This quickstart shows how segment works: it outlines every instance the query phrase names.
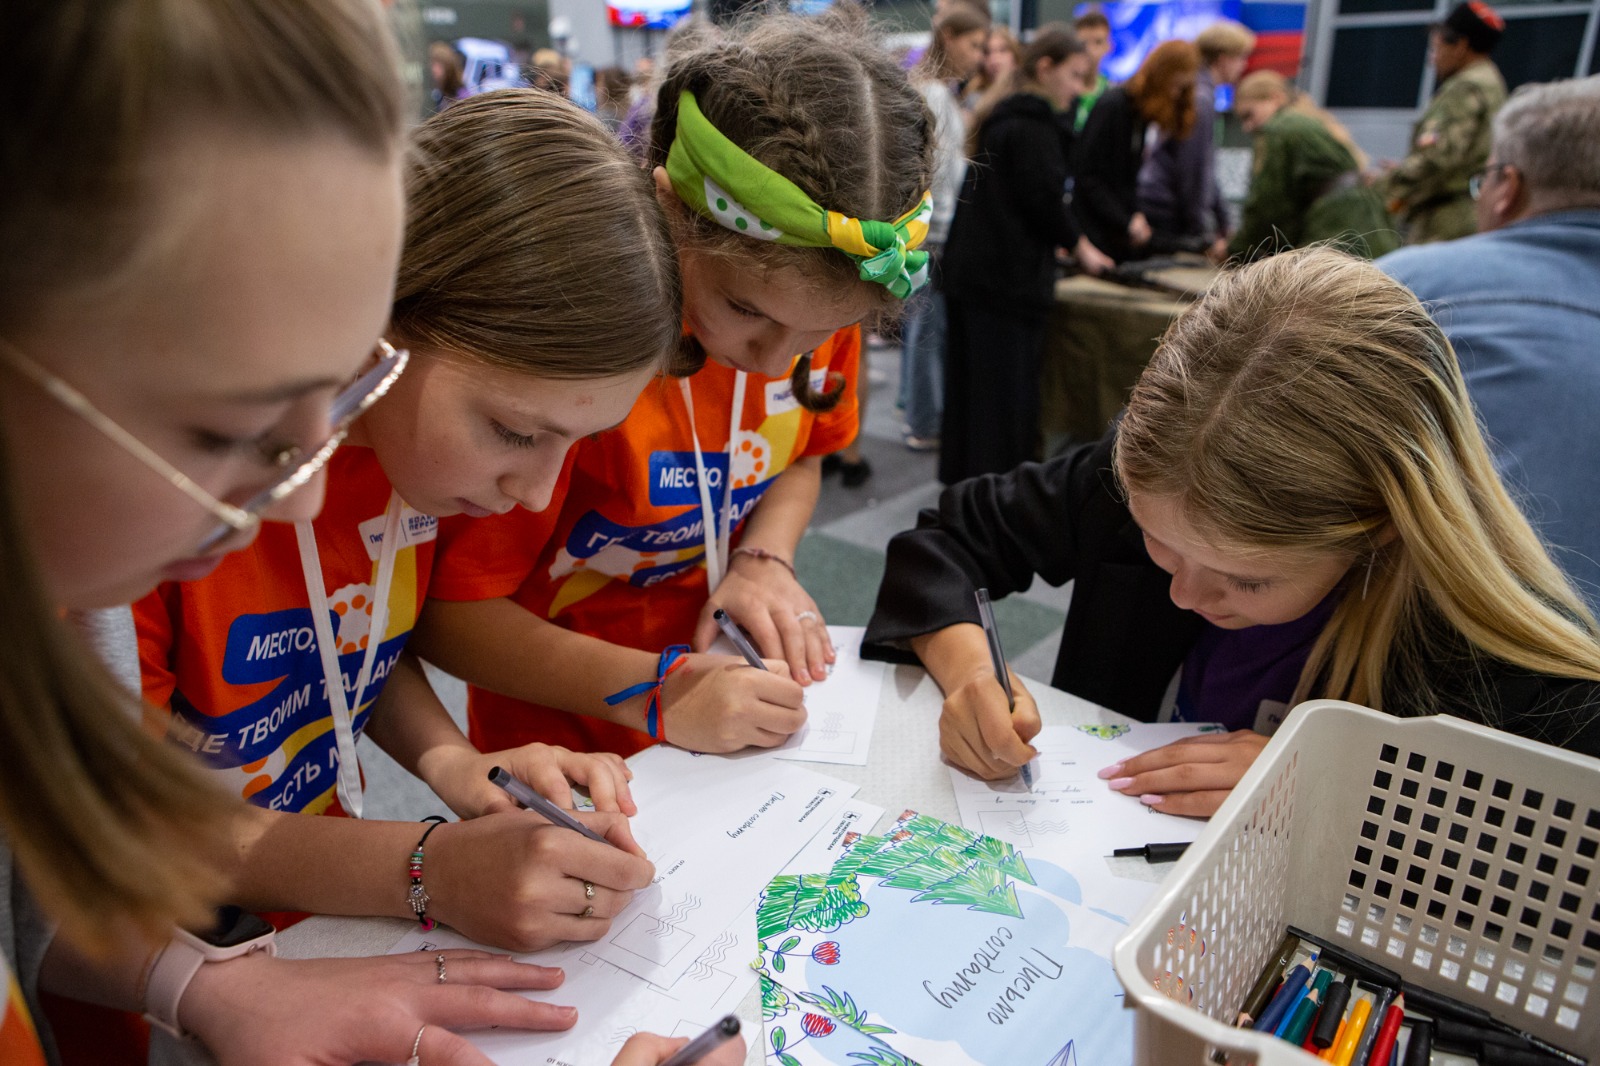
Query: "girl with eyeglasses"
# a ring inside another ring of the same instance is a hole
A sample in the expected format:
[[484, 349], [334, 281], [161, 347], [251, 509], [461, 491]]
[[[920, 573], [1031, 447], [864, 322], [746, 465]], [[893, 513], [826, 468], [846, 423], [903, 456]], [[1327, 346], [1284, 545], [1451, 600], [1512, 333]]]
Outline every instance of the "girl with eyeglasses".
[[[161, 580], [226, 567], [221, 553], [250, 544], [259, 519], [309, 523], [324, 500], [328, 441], [386, 385], [391, 403], [404, 358], [376, 337], [401, 321], [392, 304], [404, 222], [401, 92], [397, 57], [381, 8], [364, 0], [123, 0], [93, 5], [23, 0], [0, 15], [5, 37], [34, 57], [0, 154], [0, 231], [8, 251], [0, 273], [0, 612], [8, 627], [0, 651], [0, 986], [10, 991], [0, 1017], [0, 1059], [43, 1063], [54, 1040], [38, 1023], [40, 989], [149, 1014], [159, 1024], [195, 1035], [224, 1063], [488, 1062], [450, 1029], [495, 1025], [546, 1029], [571, 1024], [572, 1012], [501, 990], [552, 988], [560, 974], [474, 951], [408, 958], [281, 960], [237, 912], [219, 927], [212, 906], [257, 892], [241, 843], [261, 822], [175, 745], [158, 743], [61, 614], [129, 601]], [[635, 1066], [665, 1058], [673, 1042], [641, 1036], [617, 1060]], [[670, 332], [675, 320], [670, 273], [652, 279]], [[78, 1032], [97, 1062], [115, 1061], [98, 1029]], [[445, 363], [434, 338], [408, 335], [420, 358]], [[431, 391], [460, 400], [447, 381], [434, 376]], [[403, 900], [405, 851], [393, 857]]]

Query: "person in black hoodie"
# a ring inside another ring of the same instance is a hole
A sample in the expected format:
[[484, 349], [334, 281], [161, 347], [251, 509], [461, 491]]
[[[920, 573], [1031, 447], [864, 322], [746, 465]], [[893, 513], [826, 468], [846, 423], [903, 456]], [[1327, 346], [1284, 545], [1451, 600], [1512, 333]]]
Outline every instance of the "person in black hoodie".
[[921, 659], [945, 694], [939, 741], [948, 761], [987, 779], [1010, 777], [1032, 757], [1041, 716], [1027, 685], [1013, 675], [1014, 710], [998, 681], [973, 597], [978, 587], [998, 598], [1026, 590], [1036, 577], [1054, 586], [1075, 582], [1051, 685], [1141, 721], [1219, 722], [1230, 730], [1155, 748], [1100, 771], [1108, 787], [1170, 814], [1213, 814], [1295, 706], [1313, 697], [1343, 699], [1401, 717], [1446, 713], [1590, 756], [1600, 756], [1600, 625], [1497, 476], [1449, 341], [1412, 293], [1366, 261], [1323, 246], [1286, 252], [1228, 273], [1175, 321], [1106, 438], [1050, 461], [954, 485], [888, 546], [885, 574], [861, 650], [865, 658]]
[[1096, 104], [1074, 146], [1073, 167], [1075, 186], [1072, 204], [1076, 224], [1094, 247], [1118, 262], [1176, 250], [1184, 243], [1174, 234], [1155, 231], [1137, 205], [1138, 176], [1150, 146], [1161, 136], [1180, 140], [1189, 136], [1195, 121], [1195, 94], [1200, 62], [1197, 46], [1187, 41], [1169, 40], [1155, 46], [1126, 85], [1110, 87]]
[[1015, 91], [1002, 97], [987, 114], [975, 114], [969, 167], [945, 252], [943, 284], [949, 310], [945, 357], [945, 397], [939, 477], [945, 484], [987, 472], [1001, 472], [1036, 457], [1039, 410], [1039, 369], [1055, 278], [1055, 249], [1070, 248], [1085, 268], [1096, 273], [1113, 264], [1081, 237], [1066, 203], [1068, 125], [1060, 120], [1089, 73], [1084, 47], [1064, 24], [1042, 26], [1024, 52]]

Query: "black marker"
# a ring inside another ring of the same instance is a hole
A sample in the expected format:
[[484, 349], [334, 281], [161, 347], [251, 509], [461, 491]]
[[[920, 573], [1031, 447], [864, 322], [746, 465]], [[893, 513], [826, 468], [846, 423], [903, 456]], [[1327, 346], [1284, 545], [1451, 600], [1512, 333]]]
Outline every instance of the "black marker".
[[741, 1026], [740, 1019], [735, 1015], [730, 1014], [724, 1017], [663, 1062], [660, 1066], [691, 1066], [696, 1063], [728, 1041], [739, 1035]]
[[1339, 1024], [1343, 1017], [1353, 989], [1353, 978], [1348, 978], [1331, 986], [1313, 1027], [1311, 1041], [1314, 1047], [1324, 1050], [1333, 1045], [1338, 1032]]
[[1408, 1022], [1410, 1033], [1403, 1062], [1405, 1066], [1430, 1066], [1432, 1045], [1432, 1024], [1425, 1021], [1418, 1020]]
[[1153, 843], [1138, 847], [1113, 849], [1113, 857], [1142, 857], [1149, 863], [1171, 862], [1181, 858], [1189, 845], [1185, 843]]

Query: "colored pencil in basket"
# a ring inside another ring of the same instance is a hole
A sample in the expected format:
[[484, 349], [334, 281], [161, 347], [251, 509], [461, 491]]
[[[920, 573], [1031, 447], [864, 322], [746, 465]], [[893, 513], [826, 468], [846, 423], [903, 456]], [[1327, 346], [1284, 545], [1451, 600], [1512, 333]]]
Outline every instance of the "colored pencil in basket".
[[[1310, 968], [1305, 962], [1297, 965], [1287, 975], [1265, 1011], [1252, 1027], [1257, 1031], [1274, 1033], [1295, 1002], [1298, 996], [1304, 991], [1311, 972]], [[1313, 955], [1310, 961], [1313, 966], [1317, 957]]]
[[1266, 1006], [1285, 974], [1290, 962], [1298, 951], [1300, 942], [1297, 936], [1286, 934], [1280, 943], [1277, 950], [1263, 969], [1241, 1007], [1236, 1025], [1241, 1028], [1252, 1028], [1255, 1020]]
[[1336, 1066], [1351, 1066], [1356, 1048], [1360, 1040], [1371, 1012], [1373, 1000], [1364, 997], [1357, 1000], [1351, 1009], [1347, 1024], [1337, 1043], [1333, 1061]]

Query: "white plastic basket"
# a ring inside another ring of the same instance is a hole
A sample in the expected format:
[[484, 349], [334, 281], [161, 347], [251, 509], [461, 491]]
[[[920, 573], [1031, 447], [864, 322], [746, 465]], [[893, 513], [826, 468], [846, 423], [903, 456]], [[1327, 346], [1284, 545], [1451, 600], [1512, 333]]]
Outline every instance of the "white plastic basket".
[[1400, 719], [1335, 700], [1302, 704], [1260, 757], [1114, 949], [1114, 966], [1135, 1012], [1135, 1066], [1201, 1066], [1223, 1051], [1231, 1063], [1290, 1066], [1318, 1061], [1288, 1043], [1229, 1024], [1290, 924], [1399, 973], [1404, 981], [1485, 1009], [1498, 1019], [1558, 1046], [1595, 1057], [1600, 1043], [1600, 761], [1451, 718]]

